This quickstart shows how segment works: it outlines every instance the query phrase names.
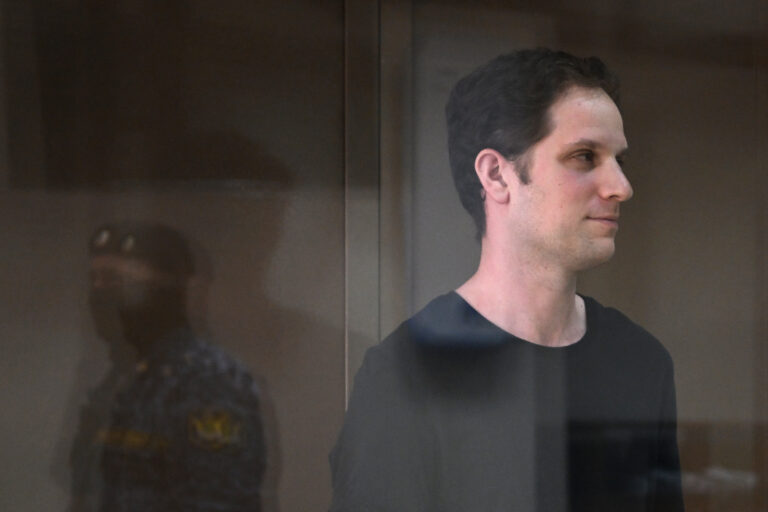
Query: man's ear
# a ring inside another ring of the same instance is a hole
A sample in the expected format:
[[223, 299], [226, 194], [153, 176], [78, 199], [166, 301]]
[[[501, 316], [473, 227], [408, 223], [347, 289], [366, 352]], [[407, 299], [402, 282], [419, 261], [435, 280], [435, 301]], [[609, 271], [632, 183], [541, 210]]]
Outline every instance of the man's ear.
[[475, 170], [482, 186], [486, 197], [496, 202], [505, 203], [509, 201], [509, 189], [503, 175], [502, 168], [511, 164], [497, 151], [489, 148], [480, 151], [477, 156], [475, 162]]

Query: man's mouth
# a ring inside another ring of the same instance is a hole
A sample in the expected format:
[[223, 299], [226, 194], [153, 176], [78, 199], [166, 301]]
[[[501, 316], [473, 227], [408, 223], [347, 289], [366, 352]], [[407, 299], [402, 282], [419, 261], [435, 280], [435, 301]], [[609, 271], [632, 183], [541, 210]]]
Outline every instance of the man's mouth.
[[608, 226], [618, 227], [618, 222], [619, 216], [614, 214], [608, 214], [604, 215], [591, 215], [586, 218], [589, 220], [599, 222]]

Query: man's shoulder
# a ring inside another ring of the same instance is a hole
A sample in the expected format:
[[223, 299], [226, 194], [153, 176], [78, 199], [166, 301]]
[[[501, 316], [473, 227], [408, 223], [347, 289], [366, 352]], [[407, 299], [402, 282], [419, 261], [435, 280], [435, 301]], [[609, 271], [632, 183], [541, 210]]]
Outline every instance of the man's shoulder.
[[664, 345], [657, 337], [617, 308], [603, 305], [594, 298], [583, 296], [588, 312], [589, 329], [594, 329], [600, 340], [616, 349], [625, 352], [628, 356], [649, 358], [666, 365], [672, 363], [670, 353]]
[[370, 377], [380, 373], [391, 374], [395, 368], [404, 369], [420, 356], [425, 349], [432, 348], [438, 345], [445, 345], [457, 337], [456, 327], [460, 324], [460, 305], [451, 292], [436, 297], [409, 318], [400, 323], [396, 328], [379, 343], [369, 348], [366, 352], [363, 364], [359, 373], [364, 374]]
[[405, 322], [392, 334], [395, 338], [406, 336], [409, 341], [421, 348], [453, 351], [478, 350], [499, 347], [509, 340], [510, 336], [488, 320], [463, 299], [458, 293], [452, 291], [435, 298]]
[[395, 370], [408, 372], [424, 365], [426, 361], [434, 361], [436, 356], [461, 356], [469, 352], [493, 350], [503, 346], [511, 336], [491, 323], [456, 293], [452, 291], [436, 297], [408, 319], [404, 321], [379, 343], [368, 349], [366, 353], [361, 373], [371, 376], [384, 372], [391, 375], [396, 374]]

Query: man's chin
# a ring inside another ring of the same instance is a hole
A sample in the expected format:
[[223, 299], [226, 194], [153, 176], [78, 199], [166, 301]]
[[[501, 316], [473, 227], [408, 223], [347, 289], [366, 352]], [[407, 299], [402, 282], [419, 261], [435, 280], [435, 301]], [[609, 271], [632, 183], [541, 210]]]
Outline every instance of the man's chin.
[[615, 252], [615, 245], [612, 239], [611, 240], [593, 244], [585, 251], [574, 260], [573, 270], [578, 271], [585, 271], [603, 264], [609, 261], [613, 256]]

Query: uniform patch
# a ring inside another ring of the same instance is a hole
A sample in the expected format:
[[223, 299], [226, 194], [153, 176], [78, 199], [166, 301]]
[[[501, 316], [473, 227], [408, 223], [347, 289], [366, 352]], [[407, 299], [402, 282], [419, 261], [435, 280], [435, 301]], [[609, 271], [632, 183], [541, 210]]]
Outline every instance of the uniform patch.
[[216, 410], [202, 410], [189, 415], [188, 424], [189, 438], [192, 443], [207, 449], [215, 450], [238, 444], [241, 442], [241, 422], [237, 419], [228, 411]]
[[157, 450], [167, 448], [168, 442], [164, 437], [153, 433], [132, 429], [124, 429], [112, 428], [110, 429], [101, 429], [97, 435], [97, 442], [102, 445], [115, 447], [130, 451], [133, 450], [146, 450], [144, 449]]

